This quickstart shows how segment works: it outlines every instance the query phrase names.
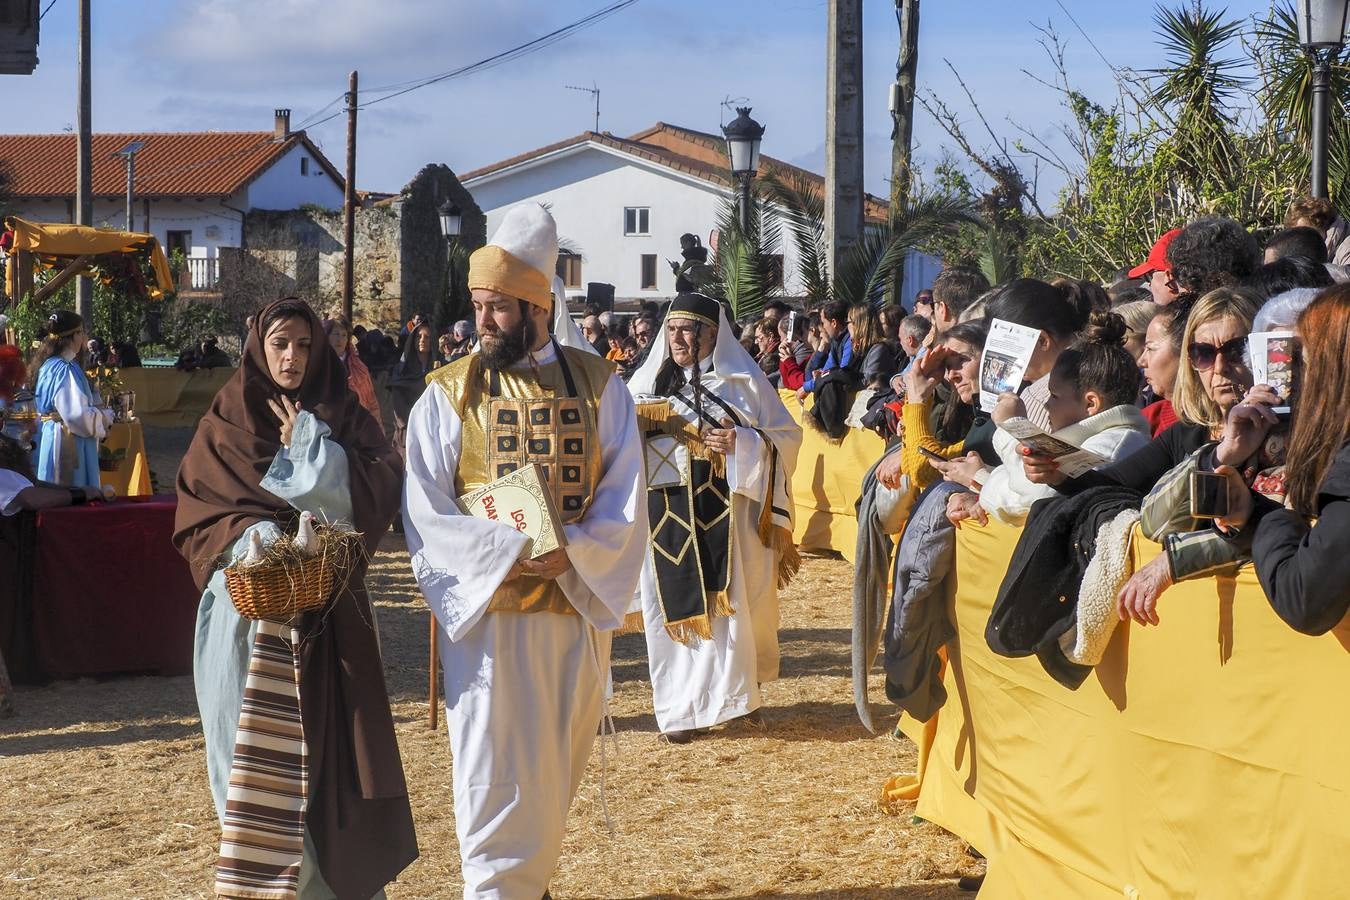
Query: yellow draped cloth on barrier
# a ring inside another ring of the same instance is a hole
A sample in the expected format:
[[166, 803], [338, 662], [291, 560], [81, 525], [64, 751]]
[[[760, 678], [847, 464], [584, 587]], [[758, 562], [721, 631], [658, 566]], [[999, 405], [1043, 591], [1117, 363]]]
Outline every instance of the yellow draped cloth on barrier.
[[[1350, 723], [1344, 693], [1350, 682], [1350, 623], [1318, 638], [1297, 634], [1275, 616], [1250, 569], [1235, 579], [1209, 579], [1175, 585], [1159, 600], [1160, 627], [1119, 626], [1101, 664], [1076, 692], [1057, 684], [1033, 658], [1007, 659], [991, 653], [983, 631], [1019, 532], [993, 522], [988, 528], [963, 527], [958, 534], [955, 610], [957, 630], [944, 680], [949, 696], [937, 719], [916, 813], [966, 839], [990, 859], [981, 898], [1306, 898], [1344, 896], [1350, 883]], [[1137, 539], [1136, 566], [1156, 557], [1159, 546]]]
[[126, 449], [125, 458], [119, 461], [115, 471], [100, 471], [101, 485], [114, 487], [119, 497], [132, 496], [148, 496], [153, 494], [142, 426], [139, 421], [126, 423], [116, 423], [110, 427], [102, 446], [110, 450]]
[[201, 369], [187, 372], [171, 368], [131, 367], [118, 370], [125, 390], [134, 391], [136, 416], [141, 422], [156, 427], [189, 427], [194, 425], [208, 409], [217, 392], [234, 373], [234, 368]]
[[[155, 275], [155, 284], [147, 285], [155, 297], [174, 291], [173, 278], [165, 255], [154, 235], [62, 223], [36, 223], [12, 216], [4, 219], [4, 225], [13, 231], [13, 244], [9, 249], [11, 253], [23, 251], [32, 253], [54, 264], [62, 264], [82, 256], [97, 256], [112, 253], [133, 253], [148, 248], [150, 262]], [[14, 298], [18, 289], [13, 265], [7, 268], [7, 291]]]
[[[857, 531], [856, 504], [860, 493], [862, 481], [868, 470], [885, 452], [885, 441], [874, 432], [851, 429], [840, 445], [831, 444], [823, 434], [808, 425], [802, 424], [803, 439], [791, 487], [795, 509], [794, 538], [801, 550], [836, 550], [852, 563], [855, 551]], [[779, 390], [782, 400], [799, 424], [803, 423], [804, 410], [792, 390]]]

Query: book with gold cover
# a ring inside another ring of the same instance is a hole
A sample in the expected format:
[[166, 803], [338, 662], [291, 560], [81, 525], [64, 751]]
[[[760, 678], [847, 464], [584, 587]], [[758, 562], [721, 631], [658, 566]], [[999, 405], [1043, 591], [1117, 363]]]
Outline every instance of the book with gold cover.
[[462, 496], [456, 501], [465, 514], [503, 523], [525, 534], [530, 539], [521, 554], [522, 559], [533, 559], [566, 545], [566, 538], [549, 489], [537, 464], [531, 463]]

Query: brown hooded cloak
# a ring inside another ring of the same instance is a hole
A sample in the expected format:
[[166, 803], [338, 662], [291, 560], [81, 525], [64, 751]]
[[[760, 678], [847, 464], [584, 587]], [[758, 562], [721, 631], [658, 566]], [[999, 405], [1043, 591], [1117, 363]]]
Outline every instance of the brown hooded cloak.
[[[310, 781], [306, 826], [316, 848], [321, 875], [339, 897], [367, 900], [418, 856], [411, 812], [391, 715], [369, 597], [364, 586], [365, 562], [354, 566], [328, 611], [305, 613], [295, 625], [302, 633], [300, 689], [303, 727], [309, 753]], [[246, 340], [239, 370], [218, 392], [179, 468], [175, 543], [203, 590], [228, 551], [247, 528], [261, 520], [276, 522], [284, 531], [293, 528], [298, 512], [259, 485], [281, 447], [278, 420], [266, 401], [286, 393], [327, 425], [347, 456], [354, 524], [372, 554], [401, 506], [402, 460], [350, 388], [342, 364], [325, 339], [320, 318], [305, 303], [298, 304], [314, 335], [311, 353], [299, 391], [283, 392], [270, 377], [262, 343], [268, 316], [282, 300], [260, 310]]]

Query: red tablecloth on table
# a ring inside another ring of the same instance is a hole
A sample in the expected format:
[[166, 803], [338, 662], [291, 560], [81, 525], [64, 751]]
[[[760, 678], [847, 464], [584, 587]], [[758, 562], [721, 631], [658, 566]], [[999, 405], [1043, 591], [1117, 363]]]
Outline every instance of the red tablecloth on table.
[[51, 678], [147, 671], [175, 674], [191, 672], [194, 626], [199, 597], [187, 565], [171, 543], [177, 498], [169, 495], [47, 510], [37, 514], [31, 605], [33, 642], [37, 667]]

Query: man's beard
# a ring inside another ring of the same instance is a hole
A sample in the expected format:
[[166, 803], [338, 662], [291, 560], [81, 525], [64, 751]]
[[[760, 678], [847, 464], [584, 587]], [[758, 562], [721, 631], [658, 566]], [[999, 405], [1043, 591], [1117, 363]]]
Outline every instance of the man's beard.
[[486, 339], [486, 335], [480, 337], [482, 362], [484, 366], [490, 370], [502, 371], [525, 359], [528, 344], [532, 342], [532, 322], [527, 318], [523, 318], [518, 326], [511, 331], [498, 330], [494, 335], [495, 339], [490, 345]]

